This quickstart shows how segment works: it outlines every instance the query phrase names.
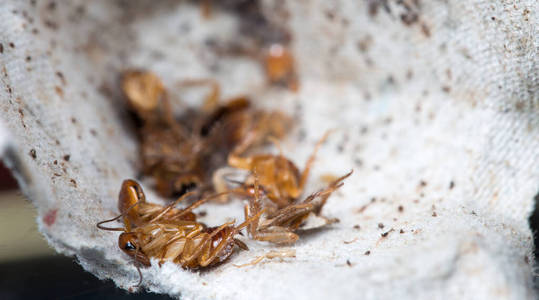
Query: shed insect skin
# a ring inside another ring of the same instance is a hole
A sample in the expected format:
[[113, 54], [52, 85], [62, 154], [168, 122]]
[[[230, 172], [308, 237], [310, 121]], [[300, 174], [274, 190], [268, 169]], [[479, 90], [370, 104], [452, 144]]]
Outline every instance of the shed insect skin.
[[[233, 167], [250, 171], [252, 173], [256, 172], [262, 193], [270, 199], [279, 208], [283, 208], [297, 201], [302, 194], [312, 166], [315, 160], [318, 150], [328, 137], [331, 131], [327, 131], [324, 135], [317, 143], [311, 155], [308, 159], [303, 172], [300, 172], [296, 165], [282, 154], [282, 149], [278, 155], [268, 154], [260, 154], [244, 157], [239, 156], [235, 153], [231, 153], [228, 158], [228, 164]], [[252, 195], [255, 178], [252, 175], [247, 178], [243, 184], [243, 188], [245, 192]], [[276, 140], [272, 140], [276, 143]]]
[[[98, 229], [113, 231], [124, 231], [118, 238], [118, 245], [121, 250], [143, 266], [151, 266], [150, 258], [157, 258], [160, 264], [166, 261], [177, 263], [188, 269], [196, 269], [215, 265], [224, 261], [234, 252], [235, 245], [247, 251], [247, 246], [235, 237], [241, 230], [247, 226], [263, 213], [262, 211], [235, 227], [234, 220], [217, 227], [207, 227], [202, 223], [192, 220], [182, 219], [190, 214], [193, 209], [213, 197], [208, 197], [199, 200], [183, 210], [172, 208], [171, 205], [164, 207], [157, 213], [152, 211], [150, 215], [154, 217], [147, 222], [142, 210], [136, 208], [140, 205], [146, 203], [142, 188], [132, 180], [126, 180], [120, 193], [119, 206], [122, 214], [112, 219], [103, 221], [97, 224]], [[124, 227], [119, 228], [104, 227], [103, 224], [114, 221], [123, 218]], [[136, 226], [132, 221], [138, 222]]]
[[[261, 200], [257, 176], [255, 174], [254, 197], [249, 197], [249, 205], [244, 208], [245, 220], [255, 220], [247, 226], [247, 230], [252, 239], [263, 241], [267, 241], [276, 244], [291, 244], [297, 241], [299, 237], [295, 232], [303, 224], [311, 213], [323, 218], [320, 213], [327, 200], [332, 193], [343, 185], [343, 181], [353, 173], [353, 169], [352, 171], [330, 183], [326, 188], [310, 195], [300, 202], [292, 203], [278, 210], [264, 214], [261, 219], [260, 211], [266, 210]], [[327, 219], [327, 224], [335, 222], [335, 220]]]

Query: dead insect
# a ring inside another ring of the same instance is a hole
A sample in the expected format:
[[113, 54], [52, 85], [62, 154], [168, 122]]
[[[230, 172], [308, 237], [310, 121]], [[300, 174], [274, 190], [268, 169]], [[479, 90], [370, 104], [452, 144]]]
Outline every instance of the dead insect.
[[217, 227], [207, 227], [203, 224], [195, 221], [177, 221], [173, 223], [162, 223], [158, 221], [129, 229], [131, 225], [125, 219], [124, 228], [115, 228], [103, 227], [102, 224], [119, 219], [122, 215], [115, 218], [97, 223], [100, 229], [112, 231], [124, 231], [119, 237], [118, 245], [121, 250], [143, 266], [151, 266], [150, 258], [157, 258], [160, 264], [166, 261], [171, 261], [189, 269], [196, 269], [211, 266], [225, 261], [233, 252], [236, 245], [243, 249], [248, 250], [245, 244], [234, 237], [253, 220], [248, 220], [237, 226], [233, 226], [233, 222], [229, 222]]
[[203, 172], [198, 153], [200, 149], [204, 149], [204, 142], [191, 133], [189, 129], [174, 118], [170, 104], [164, 86], [156, 75], [149, 71], [125, 71], [122, 80], [122, 88], [129, 106], [135, 114], [140, 124], [139, 130], [140, 148], [144, 173], [150, 175], [156, 179], [157, 190], [163, 195], [172, 196], [175, 191], [169, 187], [169, 182], [174, 181], [171, 185], [178, 186], [177, 190], [184, 192], [188, 187], [198, 183]]
[[[233, 167], [250, 171], [252, 175], [256, 171], [261, 190], [279, 209], [297, 201], [302, 194], [309, 175], [310, 170], [316, 157], [317, 151], [330, 134], [329, 130], [317, 143], [302, 172], [299, 171], [295, 164], [284, 156], [281, 150], [279, 155], [265, 154], [261, 154], [245, 157], [241, 157], [233, 153], [228, 157], [228, 164]], [[254, 176], [250, 175], [243, 184], [243, 189], [248, 193], [252, 193], [254, 184]]]
[[312, 214], [324, 219], [326, 221], [324, 225], [336, 222], [336, 220], [328, 219], [320, 215], [321, 210], [332, 193], [343, 185], [343, 181], [353, 173], [351, 170], [349, 173], [335, 180], [324, 189], [312, 194], [300, 202], [292, 203], [276, 211], [270, 211], [260, 217], [260, 211], [267, 210], [264, 203], [260, 198], [259, 187], [257, 177], [255, 174], [254, 197], [249, 197], [249, 205], [245, 207], [244, 213], [246, 220], [254, 220], [246, 227], [249, 234], [254, 240], [266, 241], [277, 244], [289, 244], [297, 241], [299, 236], [294, 232], [301, 227]]
[[123, 182], [119, 195], [118, 206], [119, 210], [124, 216], [128, 223], [135, 227], [154, 222], [158, 220], [162, 222], [191, 221], [196, 221], [196, 215], [191, 211], [206, 201], [206, 199], [199, 200], [188, 207], [184, 209], [180, 209], [174, 208], [178, 203], [195, 193], [187, 193], [185, 194], [173, 203], [165, 207], [161, 205], [152, 203], [146, 202], [146, 198], [142, 188], [136, 181], [129, 179]]
[[210, 91], [200, 110], [189, 111], [179, 118], [173, 116], [166, 92], [158, 78], [150, 72], [130, 71], [124, 75], [122, 86], [129, 105], [142, 123], [139, 129], [140, 147], [144, 174], [149, 175], [155, 179], [157, 192], [166, 197], [181, 195], [194, 187], [202, 191], [211, 191], [213, 188], [211, 184], [213, 172], [227, 163], [227, 157], [231, 152], [242, 153], [265, 142], [268, 136], [282, 137], [287, 131], [290, 120], [284, 114], [277, 112], [268, 112], [252, 108], [249, 100], [244, 97], [235, 98], [219, 106], [220, 88], [215, 80], [187, 80], [180, 82], [180, 86], [210, 86]]
[[165, 88], [158, 76], [151, 72], [139, 70], [130, 70], [122, 73], [122, 90], [126, 98], [128, 106], [145, 125], [150, 124], [154, 125], [161, 123], [165, 123], [176, 130], [182, 130], [177, 125], [173, 117], [171, 108], [167, 93]]
[[122, 89], [127, 97], [129, 106], [142, 118], [147, 120], [146, 116], [151, 118], [155, 111], [158, 107], [162, 98], [165, 94], [165, 90], [164, 86], [158, 77], [154, 74], [147, 71], [132, 70], [124, 72], [122, 80]]
[[210, 87], [210, 91], [204, 102], [202, 109], [204, 115], [195, 121], [195, 132], [210, 139], [214, 144], [217, 143], [220, 147], [224, 147], [226, 151], [241, 154], [252, 148], [259, 146], [267, 142], [268, 137], [273, 137], [277, 139], [284, 137], [291, 126], [292, 121], [289, 117], [282, 113], [277, 111], [268, 111], [257, 109], [251, 106], [251, 101], [246, 97], [238, 97], [225, 101], [225, 104], [219, 104], [221, 95], [219, 84], [215, 80], [207, 79], [200, 80], [185, 80], [181, 82], [181, 86], [189, 86], [206, 85]]
[[179, 135], [169, 127], [151, 126], [142, 128], [140, 132], [141, 140], [141, 153], [143, 165], [143, 173], [152, 177], [155, 179], [156, 189], [159, 194], [166, 197], [180, 195], [195, 187], [200, 187], [205, 180], [206, 174], [206, 168], [204, 158], [207, 147], [206, 142], [201, 138], [194, 135], [190, 136]]
[[299, 83], [295, 68], [294, 58], [291, 52], [282, 44], [277, 43], [269, 46], [264, 58], [265, 72], [270, 84], [284, 85], [293, 91], [297, 91], [299, 88]]
[[[133, 258], [138, 263], [145, 266], [150, 266], [150, 258], [156, 258], [161, 263], [169, 261], [180, 264], [185, 268], [194, 269], [206, 267], [225, 261], [233, 252], [236, 245], [247, 250], [247, 246], [235, 237], [240, 231], [247, 226], [263, 213], [262, 211], [237, 226], [233, 226], [234, 222], [229, 222], [217, 227], [207, 227], [202, 223], [184, 218], [193, 208], [208, 200], [204, 199], [199, 200], [184, 210], [174, 209], [170, 206], [162, 207], [160, 211], [150, 213], [156, 216], [147, 222], [141, 215], [142, 209], [136, 207], [145, 203], [142, 189], [137, 185], [133, 185], [133, 181], [125, 181], [120, 194], [119, 205], [122, 212], [118, 217], [97, 223], [97, 227], [103, 230], [116, 231], [124, 231], [119, 237], [118, 244], [121, 250]], [[123, 218], [124, 226], [120, 228], [103, 227], [103, 224], [114, 221]], [[134, 199], [139, 199], [138, 201], [126, 208]]]
[[235, 227], [231, 221], [218, 227], [206, 227], [201, 223], [193, 221], [179, 221], [172, 224], [155, 222], [134, 228], [130, 231], [124, 231], [119, 238], [119, 248], [144, 266], [150, 266], [150, 258], [156, 258], [161, 263], [169, 261], [179, 264], [186, 268], [195, 269], [210, 266], [224, 261], [233, 253], [235, 245], [247, 251], [246, 244], [234, 238], [239, 231], [248, 225], [251, 220], [247, 221]]

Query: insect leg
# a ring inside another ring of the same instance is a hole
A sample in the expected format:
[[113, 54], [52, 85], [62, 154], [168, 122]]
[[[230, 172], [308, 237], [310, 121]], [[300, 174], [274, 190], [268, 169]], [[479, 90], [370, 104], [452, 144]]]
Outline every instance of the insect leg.
[[313, 152], [307, 161], [304, 169], [301, 175], [300, 183], [299, 184], [299, 190], [303, 190], [310, 172], [310, 170], [315, 160], [318, 151], [321, 146], [327, 139], [332, 132], [332, 130], [328, 130], [323, 136], [317, 143], [314, 148]]

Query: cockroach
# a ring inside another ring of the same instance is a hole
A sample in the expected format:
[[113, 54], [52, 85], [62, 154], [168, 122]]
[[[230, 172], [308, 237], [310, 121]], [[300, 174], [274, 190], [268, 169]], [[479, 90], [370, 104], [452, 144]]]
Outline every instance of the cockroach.
[[266, 241], [277, 244], [291, 244], [298, 240], [299, 237], [295, 231], [300, 228], [311, 214], [314, 214], [325, 219], [327, 225], [336, 221], [320, 216], [321, 211], [327, 200], [332, 193], [343, 185], [343, 181], [351, 175], [353, 171], [350, 172], [334, 181], [324, 189], [310, 195], [302, 201], [290, 204], [276, 211], [270, 211], [260, 217], [260, 212], [267, 209], [264, 202], [260, 198], [258, 180], [255, 173], [254, 197], [249, 197], [249, 205], [245, 206], [244, 213], [246, 220], [255, 220], [247, 226], [247, 230], [252, 239]]
[[264, 145], [271, 139], [278, 141], [286, 135], [292, 126], [292, 120], [286, 115], [277, 111], [268, 112], [259, 110], [252, 110], [247, 112], [242, 116], [243, 120], [243, 126], [239, 127], [236, 132], [236, 136], [240, 138], [231, 152], [231, 155], [236, 157], [249, 151], [256, 147]]
[[124, 228], [116, 228], [102, 227], [104, 223], [119, 219], [119, 217], [101, 222], [97, 225], [100, 229], [112, 231], [124, 231], [119, 237], [118, 245], [121, 250], [143, 266], [151, 266], [150, 258], [157, 258], [161, 264], [168, 260], [179, 264], [188, 269], [197, 269], [215, 265], [224, 261], [232, 254], [236, 245], [242, 249], [248, 250], [245, 244], [234, 237], [253, 220], [249, 219], [235, 227], [233, 222], [229, 222], [217, 227], [207, 227], [202, 223], [194, 221], [177, 221], [173, 223], [164, 223], [157, 221], [129, 229], [131, 224], [124, 218]]
[[[241, 230], [247, 226], [263, 213], [262, 211], [252, 217], [248, 218], [238, 226], [234, 226], [234, 222], [229, 222], [217, 227], [208, 227], [202, 223], [198, 222], [190, 215], [192, 210], [208, 200], [207, 198], [199, 200], [183, 210], [173, 208], [169, 205], [158, 210], [154, 210], [160, 205], [146, 203], [142, 188], [132, 180], [125, 180], [119, 195], [119, 206], [121, 214], [113, 219], [102, 221], [97, 224], [98, 229], [113, 231], [122, 231], [119, 237], [118, 245], [121, 250], [143, 266], [151, 266], [150, 258], [157, 258], [160, 264], [166, 261], [177, 263], [188, 269], [196, 269], [215, 265], [224, 261], [232, 254], [236, 245], [242, 249], [248, 250], [246, 245], [235, 237]], [[124, 227], [119, 228], [104, 227], [103, 224], [114, 221], [123, 218]], [[153, 218], [148, 220], [149, 215]], [[184, 196], [178, 200], [188, 196]]]
[[[283, 113], [276, 111], [266, 111], [253, 108], [249, 99], [241, 96], [229, 100], [224, 104], [220, 105], [220, 87], [215, 81], [209, 80], [191, 80], [181, 82], [182, 86], [207, 85], [211, 88], [199, 115], [193, 122], [193, 137], [190, 141], [198, 141], [198, 147], [186, 147], [193, 149], [192, 153], [195, 153], [195, 157], [189, 156], [187, 152], [180, 155], [185, 159], [182, 164], [168, 164], [168, 168], [162, 168], [162, 170], [170, 169], [170, 167], [180, 165], [183, 170], [192, 170], [182, 175], [198, 186], [209, 183], [212, 174], [218, 169], [227, 164], [227, 158], [230, 153], [242, 153], [266, 143], [269, 136], [279, 139], [285, 136], [291, 126], [291, 119]], [[177, 187], [179, 183], [184, 183], [188, 180], [180, 178], [173, 183]]]
[[126, 98], [128, 105], [135, 114], [145, 123], [149, 123], [154, 125], [157, 123], [166, 123], [168, 126], [175, 127], [175, 123], [172, 116], [170, 104], [165, 87], [157, 75], [149, 71], [135, 70], [128, 70], [122, 74], [122, 90]]
[[159, 220], [162, 222], [171, 223], [178, 221], [196, 221], [196, 215], [191, 211], [205, 202], [200, 200], [196, 202], [184, 209], [180, 209], [174, 208], [178, 203], [191, 196], [195, 193], [194, 192], [186, 193], [173, 203], [165, 207], [161, 205], [152, 203], [146, 202], [146, 198], [142, 188], [136, 181], [129, 179], [123, 181], [119, 195], [118, 206], [119, 210], [132, 226], [139, 226]]
[[297, 74], [295, 70], [295, 64], [293, 54], [282, 44], [277, 43], [269, 46], [265, 54], [264, 62], [266, 75], [270, 84], [284, 85], [293, 91], [297, 91], [299, 88], [299, 83]]
[[203, 136], [211, 136], [211, 139], [226, 143], [227, 150], [238, 154], [246, 152], [249, 149], [264, 144], [270, 136], [277, 139], [284, 137], [291, 126], [292, 121], [289, 117], [282, 113], [277, 111], [266, 111], [258, 109], [252, 107], [251, 102], [246, 96], [236, 97], [223, 102], [226, 104], [219, 104], [221, 95], [219, 84], [215, 80], [207, 79], [202, 79], [200, 80], [185, 80], [181, 82], [181, 86], [189, 86], [206, 85], [210, 87], [210, 91], [204, 102], [201, 110], [205, 117], [199, 118], [202, 122], [196, 121], [195, 132]]
[[141, 71], [129, 71], [124, 74], [122, 87], [130, 107], [142, 122], [139, 132], [141, 154], [144, 174], [152, 176], [155, 180], [157, 192], [166, 197], [183, 194], [194, 187], [202, 191], [212, 191], [212, 175], [215, 170], [226, 165], [229, 152], [242, 153], [267, 141], [268, 136], [283, 137], [288, 130], [290, 119], [280, 112], [268, 112], [252, 108], [247, 97], [237, 97], [220, 106], [220, 88], [217, 82], [209, 79], [195, 80], [185, 80], [179, 83], [182, 87], [202, 85], [210, 87], [210, 91], [200, 110], [189, 114], [185, 120], [177, 119], [172, 115], [170, 103], [163, 85], [153, 73]]
[[202, 181], [201, 177], [204, 172], [198, 152], [206, 147], [203, 140], [192, 134], [189, 129], [175, 120], [164, 85], [156, 75], [147, 71], [134, 70], [125, 72], [122, 79], [122, 88], [127, 100], [128, 105], [138, 118], [141, 124], [139, 129], [140, 147], [144, 173], [151, 175], [156, 179], [157, 189], [160, 194], [170, 196], [174, 194], [169, 185], [177, 186], [181, 190]]
[[[267, 154], [259, 154], [246, 157], [242, 157], [233, 153], [228, 156], [228, 164], [233, 167], [250, 171], [253, 174], [256, 170], [261, 190], [270, 200], [276, 204], [279, 209], [297, 201], [302, 194], [312, 166], [315, 160], [317, 152], [331, 132], [329, 130], [317, 143], [302, 172], [301, 173], [295, 164], [283, 155], [281, 150], [279, 155]], [[243, 184], [244, 191], [253, 192], [254, 176], [249, 176]]]
[[129, 224], [134, 227], [141, 226], [149, 223], [153, 223], [158, 221], [162, 223], [174, 223], [178, 221], [196, 221], [196, 215], [192, 211], [213, 198], [217, 198], [225, 194], [232, 193], [227, 191], [222, 193], [207, 196], [194, 202], [184, 209], [174, 208], [181, 202], [192, 196], [197, 195], [193, 191], [184, 194], [175, 201], [168, 205], [164, 206], [146, 201], [145, 193], [139, 183], [132, 179], [128, 179], [123, 182], [119, 195], [118, 204], [119, 210]]
[[129, 106], [142, 118], [149, 117], [153, 114], [160, 104], [161, 99], [165, 94], [165, 89], [163, 84], [159, 78], [152, 72], [137, 70], [125, 71], [122, 77], [122, 89], [127, 97]]

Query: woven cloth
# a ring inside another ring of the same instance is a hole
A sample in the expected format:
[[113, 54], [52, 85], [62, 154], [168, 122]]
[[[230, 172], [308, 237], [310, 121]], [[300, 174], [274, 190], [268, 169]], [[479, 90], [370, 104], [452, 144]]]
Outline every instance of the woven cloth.
[[[278, 247], [241, 237], [251, 249], [235, 253], [228, 262], [205, 272], [191, 272], [171, 263], [142, 269], [144, 289], [187, 299], [353, 299], [535, 299], [533, 241], [527, 219], [534, 208], [533, 199], [539, 188], [539, 38], [538, 1], [463, 1], [321, 0], [287, 1], [269, 0], [256, 2], [258, 22], [239, 9], [244, 1], [226, 1], [208, 6], [192, 1], [31, 1], [5, 0], [0, 2], [0, 147], [5, 162], [13, 169], [24, 192], [37, 208], [39, 229], [56, 251], [76, 258], [83, 268], [128, 290], [139, 281], [133, 261], [117, 248], [118, 233], [98, 230], [95, 223], [117, 215], [117, 197], [122, 179], [136, 177], [140, 165], [135, 133], [120, 92], [118, 77], [127, 68], [146, 68], [161, 76], [178, 108], [200, 103], [200, 95], [186, 93], [175, 83], [187, 79], [215, 78], [220, 84], [225, 97], [246, 93], [252, 96], [256, 106], [281, 109], [296, 118], [296, 127], [282, 143], [283, 152], [301, 168], [325, 129], [336, 129], [320, 151], [305, 191], [306, 195], [324, 186], [324, 176], [356, 171], [329, 200], [322, 213], [341, 222], [302, 233], [299, 242], [289, 247]], [[300, 85], [297, 92], [268, 86], [257, 55], [231, 54], [226, 49], [274, 38], [273, 32], [285, 33], [295, 60]], [[226, 205], [208, 204], [202, 221], [214, 226], [232, 218], [242, 221], [242, 202], [233, 201]], [[254, 266], [236, 267], [270, 251], [293, 251], [296, 257], [266, 259]], [[149, 201], [162, 201], [148, 185], [144, 185]]]

